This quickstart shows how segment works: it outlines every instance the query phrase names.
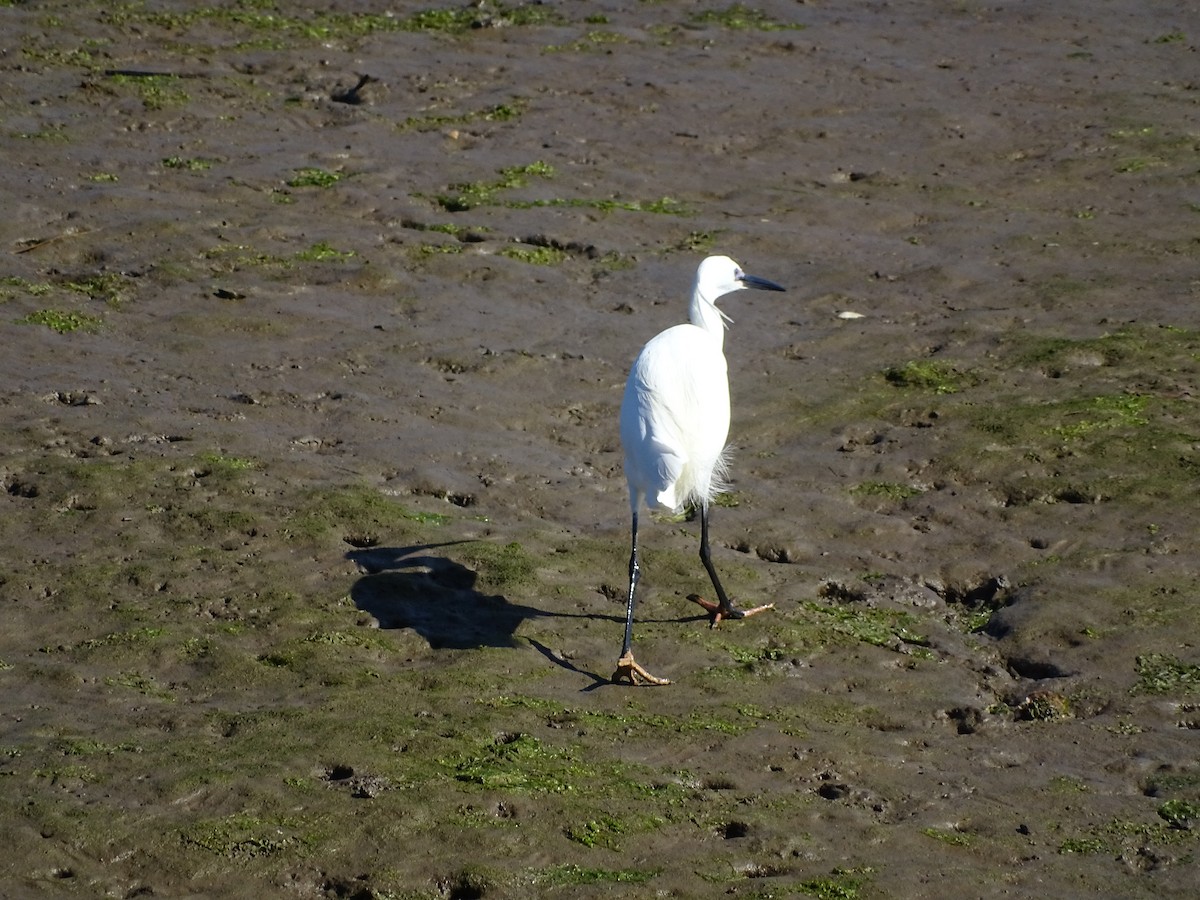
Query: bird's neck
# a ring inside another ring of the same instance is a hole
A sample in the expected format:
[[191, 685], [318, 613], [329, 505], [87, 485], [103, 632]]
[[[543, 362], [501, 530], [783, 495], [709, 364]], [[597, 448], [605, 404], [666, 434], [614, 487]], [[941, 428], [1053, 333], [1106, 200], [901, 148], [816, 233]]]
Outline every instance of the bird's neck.
[[689, 319], [692, 324], [708, 332], [714, 339], [720, 348], [723, 344], [725, 325], [729, 318], [716, 307], [714, 303], [704, 297], [699, 291], [695, 291], [693, 295], [689, 309]]

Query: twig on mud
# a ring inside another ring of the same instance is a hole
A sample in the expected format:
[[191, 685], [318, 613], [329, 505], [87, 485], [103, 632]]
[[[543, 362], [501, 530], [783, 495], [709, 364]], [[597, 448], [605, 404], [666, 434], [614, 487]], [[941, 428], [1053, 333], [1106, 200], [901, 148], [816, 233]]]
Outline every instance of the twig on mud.
[[209, 77], [209, 73], [195, 72], [182, 72], [130, 69], [107, 69], [102, 73], [107, 77], [148, 78], [204, 78]]
[[41, 248], [46, 245], [68, 238], [77, 237], [93, 233], [95, 229], [85, 231], [77, 230], [69, 230], [57, 235], [47, 238], [39, 240], [35, 240], [18, 249], [13, 251], [14, 256], [25, 253]]

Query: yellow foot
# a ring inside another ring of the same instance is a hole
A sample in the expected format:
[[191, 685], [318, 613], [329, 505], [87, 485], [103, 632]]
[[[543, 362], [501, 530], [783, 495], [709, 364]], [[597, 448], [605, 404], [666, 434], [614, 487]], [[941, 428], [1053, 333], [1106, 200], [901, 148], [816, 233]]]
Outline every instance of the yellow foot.
[[719, 604], [708, 601], [696, 594], [690, 594], [687, 599], [698, 604], [708, 612], [710, 617], [710, 627], [715, 628], [723, 619], [743, 619], [774, 608], [774, 603], [768, 604], [743, 611], [735, 608], [723, 610]]
[[619, 683], [626, 681], [632, 685], [666, 685], [672, 683], [667, 679], [659, 678], [651, 674], [635, 661], [631, 653], [618, 659], [617, 668], [612, 677], [612, 683]]

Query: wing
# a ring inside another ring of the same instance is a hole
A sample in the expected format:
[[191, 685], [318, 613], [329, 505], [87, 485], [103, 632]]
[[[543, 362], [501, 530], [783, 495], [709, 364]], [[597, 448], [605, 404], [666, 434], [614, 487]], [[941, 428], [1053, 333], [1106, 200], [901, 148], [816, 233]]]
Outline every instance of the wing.
[[691, 325], [680, 325], [661, 333], [644, 347], [630, 372], [621, 411], [621, 438], [625, 453], [625, 466], [631, 489], [670, 509], [678, 508], [694, 496], [709, 496], [714, 470], [718, 470], [728, 434], [729, 404], [726, 365], [720, 346], [703, 330]]

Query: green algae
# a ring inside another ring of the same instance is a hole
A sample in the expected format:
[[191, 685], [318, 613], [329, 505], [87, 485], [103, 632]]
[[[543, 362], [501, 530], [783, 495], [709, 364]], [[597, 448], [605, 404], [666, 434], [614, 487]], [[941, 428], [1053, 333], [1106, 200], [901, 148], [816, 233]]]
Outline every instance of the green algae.
[[1069, 403], [1061, 411], [1062, 418], [1068, 420], [1063, 424], [1051, 426], [1049, 430], [1051, 434], [1069, 441], [1081, 439], [1097, 431], [1112, 429], [1130, 429], [1149, 424], [1144, 413], [1150, 398], [1137, 394], [1122, 393], [1120, 394], [1087, 398]]
[[1137, 656], [1136, 661], [1138, 680], [1133, 689], [1133, 693], [1158, 694], [1187, 694], [1200, 692], [1200, 664], [1185, 663], [1173, 654], [1161, 653], [1153, 653]]
[[623, 823], [617, 818], [609, 816], [602, 817], [569, 827], [567, 831], [567, 837], [573, 841], [587, 847], [601, 846], [610, 849], [619, 849], [620, 845], [619, 839], [627, 830]]
[[458, 213], [489, 206], [499, 206], [516, 209], [559, 208], [584, 208], [607, 213], [618, 210], [676, 216], [687, 215], [689, 211], [685, 204], [670, 197], [664, 197], [652, 200], [626, 200], [614, 198], [549, 198], [522, 200], [500, 197], [502, 193], [527, 186], [530, 178], [552, 179], [556, 174], [554, 167], [540, 160], [529, 164], [506, 167], [500, 170], [496, 179], [456, 183], [449, 186], [446, 192], [435, 195], [433, 199], [445, 212]]
[[921, 830], [922, 834], [939, 842], [954, 847], [967, 848], [972, 846], [976, 843], [974, 835], [954, 829], [948, 829], [932, 827], [928, 827]]
[[1154, 852], [1155, 848], [1178, 848], [1186, 853], [1185, 858], [1190, 860], [1196, 851], [1192, 849], [1200, 835], [1192, 826], [1200, 809], [1193, 803], [1185, 801], [1169, 801], [1156, 808], [1157, 819], [1153, 821], [1115, 818], [1081, 832], [1071, 834], [1060, 841], [1058, 853], [1090, 856], [1103, 855], [1120, 857]]
[[387, 534], [396, 541], [414, 532], [415, 526], [436, 526], [444, 524], [449, 520], [447, 514], [409, 509], [376, 489], [366, 486], [347, 486], [311, 490], [286, 518], [287, 532], [299, 538], [312, 539], [334, 532], [340, 532], [348, 536]]
[[228, 243], [214, 246], [203, 252], [202, 257], [208, 264], [208, 271], [214, 275], [225, 274], [247, 268], [274, 269], [284, 273], [291, 267], [293, 260], [279, 255], [259, 250], [247, 244]]
[[100, 301], [116, 307], [126, 298], [131, 287], [130, 277], [117, 273], [106, 272], [64, 280], [63, 285], [67, 290], [85, 295], [91, 299]]
[[888, 367], [883, 374], [887, 382], [898, 387], [930, 392], [940, 395], [957, 393], [978, 382], [975, 376], [961, 371], [952, 363], [936, 360], [911, 360], [899, 366]]
[[221, 818], [201, 821], [182, 830], [180, 837], [184, 843], [192, 845], [211, 854], [233, 860], [247, 860], [304, 851], [307, 841], [303, 832], [304, 824], [293, 817], [279, 817], [265, 818], [242, 812]]
[[519, 542], [509, 542], [502, 544], [486, 542], [473, 542], [463, 546], [460, 554], [462, 561], [477, 571], [480, 587], [498, 591], [506, 591], [529, 583], [535, 574], [535, 560]]
[[14, 296], [14, 291], [19, 290], [32, 296], [43, 296], [50, 293], [54, 290], [54, 286], [48, 282], [32, 282], [18, 276], [6, 276], [0, 279], [0, 296], [7, 300]]
[[165, 631], [160, 627], [144, 626], [130, 630], [113, 632], [97, 638], [93, 638], [82, 641], [71, 647], [43, 648], [43, 652], [78, 651], [93, 651], [106, 648], [127, 648], [135, 644], [154, 641], [164, 635]]
[[1077, 854], [1084, 855], [1107, 854], [1112, 853], [1113, 849], [1110, 843], [1100, 838], [1069, 838], [1062, 841], [1059, 845], [1057, 852], [1061, 854]]
[[569, 254], [553, 247], [525, 247], [506, 247], [499, 251], [501, 255], [530, 265], [551, 266], [559, 265], [570, 258]]
[[605, 213], [619, 210], [660, 215], [685, 216], [691, 214], [691, 209], [681, 201], [669, 196], [650, 200], [624, 200], [613, 198], [556, 198], [528, 201], [511, 201], [505, 205], [515, 208], [576, 208], [593, 209]]
[[103, 320], [96, 316], [75, 311], [52, 309], [41, 309], [30, 313], [18, 321], [24, 324], [31, 324], [42, 325], [62, 334], [69, 334], [76, 331], [93, 332], [99, 329]]
[[1157, 814], [1172, 828], [1183, 830], [1190, 830], [1200, 825], [1200, 803], [1176, 798], [1165, 802], [1158, 807]]
[[924, 489], [912, 485], [881, 481], [866, 481], [853, 486], [849, 489], [851, 494], [866, 497], [882, 498], [893, 501], [900, 502], [922, 494]]
[[619, 33], [603, 29], [590, 29], [581, 37], [567, 44], [545, 47], [547, 53], [570, 52], [589, 52], [609, 48], [615, 44], [629, 43], [629, 39]]
[[234, 47], [240, 49], [291, 49], [298, 42], [356, 42], [375, 34], [394, 32], [427, 32], [453, 36], [464, 35], [489, 22], [515, 27], [531, 27], [559, 22], [558, 13], [540, 4], [518, 4], [484, 3], [467, 7], [433, 8], [418, 11], [405, 16], [370, 11], [342, 12], [334, 10], [297, 8], [267, 0], [253, 0], [231, 5], [197, 5], [185, 10], [148, 10], [137, 4], [121, 4], [107, 11], [105, 20], [124, 29], [151, 26], [172, 34], [179, 45], [189, 48], [188, 37], [202, 26], [213, 27], [234, 36]]
[[525, 186], [530, 177], [551, 178], [555, 173], [553, 167], [541, 161], [536, 161], [530, 164], [506, 167], [500, 170], [498, 179], [456, 184], [450, 185], [448, 193], [436, 195], [435, 201], [448, 212], [463, 212], [482, 206], [498, 204], [497, 195], [502, 192]]
[[487, 701], [487, 705], [497, 709], [519, 709], [535, 711], [543, 721], [549, 721], [560, 727], [579, 725], [605, 735], [649, 738], [655, 734], [694, 735], [704, 733], [733, 735], [741, 734], [752, 726], [751, 722], [737, 721], [738, 717], [759, 718], [740, 711], [727, 716], [711, 711], [693, 711], [684, 716], [678, 716], [649, 712], [632, 702], [621, 712], [581, 708], [519, 694], [504, 694]]
[[928, 647], [928, 639], [916, 631], [917, 620], [912, 614], [902, 611], [869, 607], [864, 605], [854, 606], [826, 605], [814, 602], [806, 602], [804, 607], [823, 620], [831, 631], [871, 645], [892, 648], [908, 645], [920, 648]]
[[419, 116], [410, 116], [397, 126], [397, 130], [403, 132], [407, 131], [422, 132], [480, 122], [496, 123], [513, 121], [519, 118], [527, 109], [528, 103], [518, 97], [510, 102], [492, 105], [476, 111], [464, 113], [428, 114]]
[[353, 258], [357, 255], [354, 251], [339, 250], [326, 242], [318, 242], [305, 249], [294, 254], [295, 260], [311, 262], [343, 262]]
[[[939, 491], [949, 484], [982, 485], [1006, 507], [1046, 504], [1152, 503], [1188, 489], [1200, 467], [1194, 448], [1199, 433], [1183, 386], [1200, 374], [1200, 332], [1176, 327], [1128, 325], [1077, 339], [1034, 334], [1009, 337], [993, 355], [967, 369], [952, 361], [916, 360], [886, 368], [882, 388], [867, 381], [831, 404], [798, 410], [799, 417], [812, 423], [878, 428], [880, 422], [903, 427], [931, 427], [944, 436], [938, 460], [921, 478]], [[858, 495], [901, 501], [904, 481], [876, 479], [857, 490]], [[929, 409], [913, 411], [913, 400], [922, 395]], [[976, 399], [984, 389], [991, 395], [985, 404]]]
[[1196, 354], [1200, 347], [1200, 332], [1175, 326], [1128, 325], [1114, 329], [1107, 329], [1093, 337], [1071, 338], [1041, 335], [1026, 335], [1008, 340], [1008, 353], [1015, 363], [1023, 367], [1035, 367], [1056, 378], [1072, 372], [1077, 377], [1086, 377], [1089, 373], [1101, 377], [1119, 377], [1123, 368], [1140, 374], [1156, 372], [1162, 375], [1195, 369]]
[[875, 869], [869, 867], [862, 866], [851, 868], [836, 868], [827, 876], [808, 879], [801, 882], [796, 886], [800, 893], [822, 900], [857, 900], [862, 894], [862, 889], [868, 886]]
[[288, 187], [297, 188], [313, 187], [323, 189], [331, 188], [346, 177], [345, 173], [339, 172], [333, 172], [317, 167], [306, 167], [297, 170], [286, 182]]
[[461, 243], [443, 243], [439, 244], [429, 243], [423, 243], [412, 247], [412, 255], [418, 260], [431, 257], [449, 255], [457, 255], [463, 253], [465, 249], [465, 245]]
[[185, 105], [191, 98], [183, 87], [181, 78], [172, 74], [126, 73], [115, 72], [109, 75], [109, 82], [116, 87], [127, 89], [139, 97], [145, 109], [155, 111]]
[[153, 675], [138, 671], [123, 671], [105, 678], [104, 683], [109, 686], [127, 689], [153, 699], [173, 702], [178, 699], [177, 694], [169, 687], [160, 683]]
[[784, 22], [774, 19], [761, 10], [739, 3], [735, 3], [721, 9], [705, 10], [691, 14], [690, 21], [697, 25], [716, 25], [726, 29], [739, 30], [775, 31], [800, 30], [805, 28], [804, 24]]
[[527, 733], [508, 734], [481, 748], [477, 753], [449, 759], [446, 763], [452, 770], [456, 780], [487, 788], [498, 788], [539, 793], [559, 793], [572, 790], [590, 773], [564, 750], [547, 746]]
[[212, 167], [212, 161], [203, 158], [193, 157], [169, 156], [171, 157], [165, 157], [160, 161], [160, 165], [164, 168], [174, 170], [193, 172], [199, 172], [204, 171]]

